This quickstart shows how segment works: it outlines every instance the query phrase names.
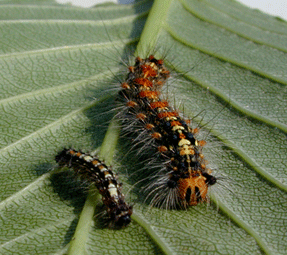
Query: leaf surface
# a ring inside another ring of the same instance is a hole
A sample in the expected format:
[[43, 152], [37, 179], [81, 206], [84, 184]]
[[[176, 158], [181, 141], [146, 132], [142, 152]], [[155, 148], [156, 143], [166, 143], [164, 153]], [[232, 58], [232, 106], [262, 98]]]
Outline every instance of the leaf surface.
[[[174, 78], [168, 85], [169, 98], [180, 108], [197, 123], [204, 126], [200, 135], [209, 142], [203, 152], [218, 176], [224, 177], [211, 191], [212, 205], [200, 205], [181, 211], [150, 208], [141, 196], [140, 188], [131, 177], [139, 161], [129, 155], [121, 142], [117, 146], [114, 167], [120, 174], [127, 200], [134, 202], [134, 219], [131, 225], [121, 231], [102, 227], [99, 216], [104, 209], [97, 205], [94, 225], [88, 229], [87, 239], [79, 243], [84, 254], [131, 254], [176, 254], [284, 254], [286, 250], [287, 177], [286, 172], [287, 138], [286, 113], [287, 103], [286, 88], [287, 78], [285, 70], [287, 65], [286, 23], [228, 0], [202, 1], [173, 0], [158, 30], [157, 56], [164, 57], [166, 63], [173, 71]], [[66, 254], [71, 240], [76, 230], [85, 228], [78, 221], [87, 196], [68, 172], [56, 173], [54, 157], [60, 149], [71, 146], [86, 151], [92, 151], [101, 146], [113, 114], [111, 109], [115, 95], [114, 89], [123, 78], [121, 60], [133, 54], [153, 1], [143, 1], [133, 5], [100, 7], [87, 9], [58, 5], [51, 1], [0, 1], [0, 26], [2, 38], [0, 49], [1, 80], [0, 85], [1, 128], [0, 149], [1, 175], [0, 212], [0, 254]], [[111, 139], [114, 134], [108, 133], [105, 139]], [[122, 155], [126, 156], [124, 160], [119, 160]]]

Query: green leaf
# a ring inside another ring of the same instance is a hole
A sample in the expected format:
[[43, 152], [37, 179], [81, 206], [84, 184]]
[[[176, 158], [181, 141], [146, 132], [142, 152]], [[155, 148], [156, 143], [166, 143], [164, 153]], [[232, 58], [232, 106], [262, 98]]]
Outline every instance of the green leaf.
[[[287, 139], [286, 110], [287, 106], [286, 85], [287, 43], [286, 22], [247, 8], [234, 1], [226, 0], [175, 0], [163, 2], [165, 6], [157, 9], [163, 1], [156, 1], [143, 31], [153, 1], [141, 1], [133, 5], [100, 7], [87, 9], [58, 5], [51, 1], [0, 1], [1, 46], [0, 51], [1, 80], [0, 85], [1, 126], [0, 153], [1, 170], [0, 235], [0, 254], [66, 254], [70, 245], [69, 254], [82, 254], [110, 253], [169, 254], [286, 254], [287, 179], [286, 172]], [[225, 176], [211, 191], [211, 205], [202, 204], [184, 211], [150, 208], [140, 194], [140, 185], [135, 185], [133, 170], [138, 166], [139, 160], [127, 154], [128, 150], [121, 141], [117, 144], [118, 128], [110, 127], [109, 132], [105, 135], [113, 115], [111, 109], [122, 71], [121, 58], [125, 59], [134, 52], [140, 37], [137, 53], [154, 51], [152, 45], [156, 42], [156, 56], [165, 58], [165, 62], [174, 72], [175, 78], [168, 85], [169, 98], [189, 116], [203, 127], [200, 133], [208, 142], [204, 152], [217, 176]], [[55, 167], [54, 157], [61, 148], [70, 146], [87, 151], [92, 151], [100, 147], [104, 141], [101, 153], [111, 162], [107, 152], [115, 154], [113, 165], [120, 174], [119, 178], [124, 184], [124, 192], [129, 202], [134, 202], [133, 222], [126, 229], [116, 230], [101, 226], [101, 215], [103, 209], [94, 194], [86, 196], [77, 182], [73, 182], [69, 172], [59, 172]], [[125, 155], [127, 160], [119, 159]]]

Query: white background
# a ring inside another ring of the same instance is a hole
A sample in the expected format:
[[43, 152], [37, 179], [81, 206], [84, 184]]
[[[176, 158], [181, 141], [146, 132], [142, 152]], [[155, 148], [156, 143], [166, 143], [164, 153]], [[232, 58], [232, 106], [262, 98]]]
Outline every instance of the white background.
[[[255, 8], [260, 10], [266, 13], [276, 16], [278, 16], [286, 20], [287, 20], [287, 0], [236, 0], [252, 8]], [[101, 3], [109, 1], [110, 2], [129, 3], [134, 1], [132, 0], [55, 0], [60, 3], [65, 3], [72, 2], [73, 5], [85, 7], [90, 7], [98, 3]]]

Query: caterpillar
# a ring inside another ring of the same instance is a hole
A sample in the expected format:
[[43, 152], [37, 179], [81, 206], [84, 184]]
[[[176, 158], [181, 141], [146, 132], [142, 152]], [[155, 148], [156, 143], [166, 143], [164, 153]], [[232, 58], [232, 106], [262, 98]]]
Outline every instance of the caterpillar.
[[108, 167], [95, 156], [72, 149], [64, 149], [56, 155], [55, 159], [60, 168], [67, 166], [66, 167], [72, 168], [76, 176], [78, 176], [83, 180], [87, 181], [87, 182], [96, 186], [102, 196], [102, 199], [105, 206], [110, 219], [113, 222], [119, 227], [126, 226], [131, 222], [132, 206], [128, 205], [125, 201], [124, 196], [121, 191], [122, 184], [118, 182], [116, 177], [114, 173], [112, 172], [111, 167]]
[[[146, 151], [151, 151], [160, 162], [161, 166], [159, 172], [155, 174], [153, 182], [147, 188], [150, 192], [148, 196], [153, 196], [152, 200], [152, 204], [157, 206], [164, 205], [168, 208], [180, 207], [185, 208], [189, 206], [196, 205], [201, 202], [207, 201], [208, 188], [216, 183], [217, 178], [212, 175], [212, 170], [207, 167], [207, 162], [204, 158], [202, 151], [203, 146], [207, 143], [203, 140], [197, 140], [196, 136], [199, 131], [198, 127], [193, 129], [189, 125], [190, 121], [186, 119], [173, 107], [165, 100], [161, 96], [161, 91], [163, 86], [171, 74], [164, 65], [162, 59], [156, 59], [152, 54], [149, 57], [144, 59], [137, 57], [134, 66], [130, 66], [126, 79], [121, 85], [118, 99], [123, 105], [123, 110], [118, 115], [122, 122], [124, 129], [131, 133], [135, 134], [134, 142], [144, 143], [143, 145]], [[148, 145], [151, 145], [152, 151]]]

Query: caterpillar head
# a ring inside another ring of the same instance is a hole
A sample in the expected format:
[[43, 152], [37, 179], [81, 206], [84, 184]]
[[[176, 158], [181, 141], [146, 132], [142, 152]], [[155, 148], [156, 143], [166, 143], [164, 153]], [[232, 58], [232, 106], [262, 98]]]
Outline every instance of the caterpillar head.
[[216, 183], [216, 178], [213, 176], [207, 173], [198, 173], [194, 175], [191, 175], [187, 178], [182, 178], [178, 180], [178, 188], [180, 197], [184, 205], [189, 206], [196, 205], [199, 203], [207, 200], [208, 187]]

